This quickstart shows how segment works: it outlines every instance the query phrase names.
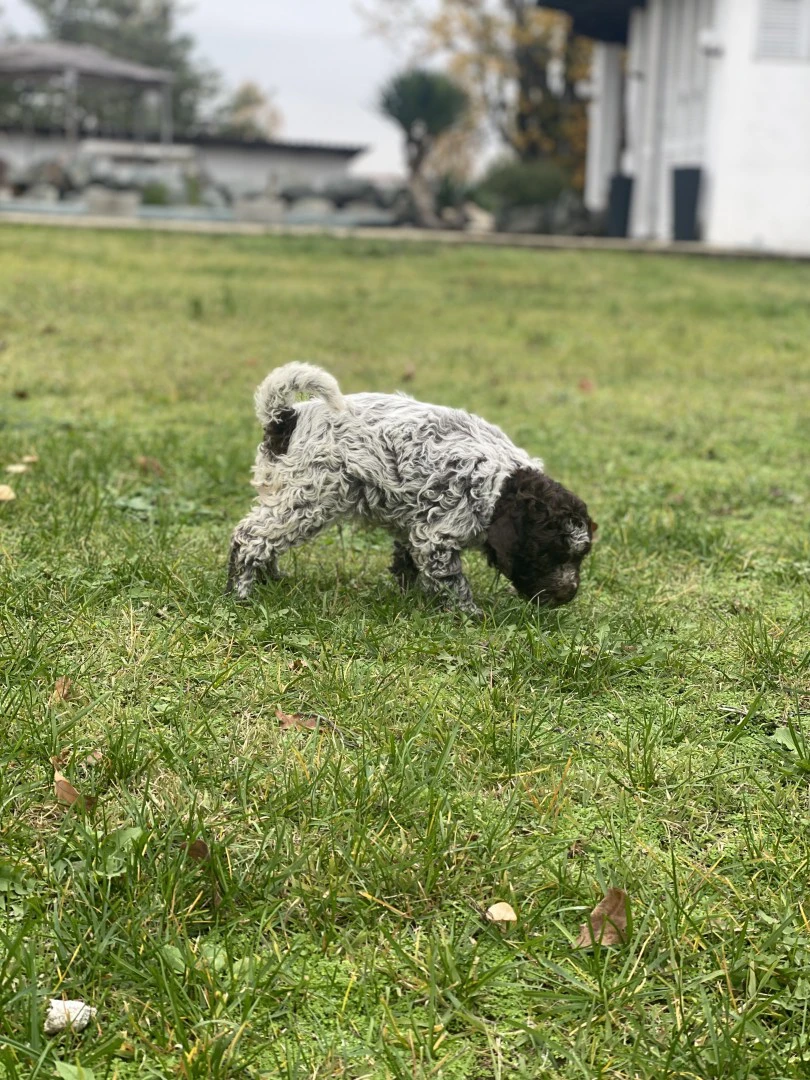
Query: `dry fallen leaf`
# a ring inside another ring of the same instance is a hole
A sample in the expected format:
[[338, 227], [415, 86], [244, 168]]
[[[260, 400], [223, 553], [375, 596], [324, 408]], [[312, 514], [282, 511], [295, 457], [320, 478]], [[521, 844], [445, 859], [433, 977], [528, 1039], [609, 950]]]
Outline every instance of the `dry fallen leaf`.
[[586, 393], [592, 393], [595, 388], [594, 383], [588, 378], [583, 378], [579, 380], [578, 386], [581, 392]]
[[29, 471], [29, 465], [25, 463], [14, 463], [6, 466], [5, 471], [10, 474], [17, 475], [23, 474]]
[[153, 457], [141, 455], [136, 458], [136, 463], [139, 469], [143, 472], [159, 476], [163, 475], [164, 470], [160, 462]]
[[39, 457], [35, 452], [30, 454], [24, 455], [21, 459], [22, 463], [28, 465], [35, 464], [39, 462]]
[[197, 839], [190, 843], [184, 841], [180, 846], [185, 849], [187, 855], [191, 860], [201, 862], [207, 860], [210, 855], [210, 851], [206, 842], [201, 839]]
[[54, 778], [54, 792], [58, 803], [64, 806], [76, 806], [80, 809], [93, 810], [98, 800], [94, 797], [82, 795], [64, 776], [59, 769], [55, 769]]
[[82, 765], [91, 767], [101, 763], [104, 759], [104, 753], [99, 749], [94, 749], [81, 763]]
[[333, 726], [330, 721], [326, 718], [317, 714], [287, 714], [277, 708], [276, 715], [280, 722], [280, 731], [295, 729], [311, 731], [315, 731], [321, 723], [332, 728]]
[[511, 905], [505, 902], [496, 902], [487, 909], [486, 913], [486, 917], [488, 921], [504, 925], [517, 922], [517, 916]]
[[51, 704], [61, 701], [67, 700], [71, 697], [73, 682], [69, 677], [63, 676], [56, 680], [50, 700]]
[[302, 658], [298, 658], [288, 662], [288, 669], [292, 671], [300, 670], [304, 668], [308, 668], [309, 666], [308, 662]]
[[0, 502], [6, 502], [16, 500], [16, 494], [10, 486], [6, 485], [0, 485]]
[[83, 1031], [97, 1015], [97, 1009], [88, 1005], [81, 1001], [64, 1001], [57, 999], [51, 999], [44, 1023], [44, 1030], [47, 1035], [59, 1034], [69, 1028], [74, 1032], [78, 1033]]
[[624, 944], [627, 930], [628, 896], [624, 890], [612, 887], [607, 892], [604, 898], [591, 912], [588, 922], [581, 925], [579, 935], [573, 948], [589, 948], [596, 944], [607, 946]]
[[567, 852], [568, 858], [576, 858], [585, 853], [585, 843], [582, 839], [578, 839], [572, 843]]
[[59, 770], [67, 764], [71, 755], [71, 751], [68, 749], [64, 749], [57, 755], [51, 757], [50, 760], [51, 764], [55, 770]]

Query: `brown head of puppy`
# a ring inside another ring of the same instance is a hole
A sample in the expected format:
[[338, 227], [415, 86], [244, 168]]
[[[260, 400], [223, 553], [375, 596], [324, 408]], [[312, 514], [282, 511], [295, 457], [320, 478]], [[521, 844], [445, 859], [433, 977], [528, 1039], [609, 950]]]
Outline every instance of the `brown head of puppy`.
[[585, 502], [537, 469], [521, 468], [512, 473], [503, 484], [486, 537], [485, 549], [489, 562], [510, 579], [521, 596], [543, 605], [556, 606], [572, 601], [579, 587], [581, 563], [591, 549], [596, 524], [590, 519]]

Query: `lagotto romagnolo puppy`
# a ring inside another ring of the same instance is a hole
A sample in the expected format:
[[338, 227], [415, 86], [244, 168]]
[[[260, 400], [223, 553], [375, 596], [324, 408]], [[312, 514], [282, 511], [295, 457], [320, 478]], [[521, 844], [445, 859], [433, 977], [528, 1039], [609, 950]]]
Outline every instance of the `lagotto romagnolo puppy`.
[[[477, 611], [461, 562], [461, 550], [478, 547], [525, 599], [552, 606], [570, 602], [578, 591], [581, 563], [590, 550], [596, 527], [581, 499], [544, 474], [542, 463], [514, 445], [500, 429], [466, 412], [419, 402], [402, 394], [361, 393], [343, 396], [334, 377], [313, 365], [292, 363], [272, 371], [255, 392], [256, 414], [264, 430], [252, 473], [259, 501], [233, 531], [227, 586], [240, 598], [246, 598], [256, 582], [279, 577], [278, 558], [337, 521], [356, 516], [386, 528], [394, 537], [392, 572], [403, 587], [414, 584], [468, 611]], [[313, 399], [296, 403], [299, 395], [309, 395]]]

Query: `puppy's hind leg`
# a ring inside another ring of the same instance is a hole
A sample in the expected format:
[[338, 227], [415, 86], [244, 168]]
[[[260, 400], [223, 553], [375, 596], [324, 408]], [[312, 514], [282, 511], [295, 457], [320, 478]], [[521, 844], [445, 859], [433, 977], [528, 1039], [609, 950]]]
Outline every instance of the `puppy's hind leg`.
[[337, 514], [326, 510], [322, 504], [292, 493], [275, 502], [259, 504], [236, 526], [232, 538], [229, 560], [227, 590], [243, 600], [247, 598], [255, 584], [268, 580], [278, 579], [283, 576], [278, 569], [278, 558], [289, 549], [313, 537], [336, 520]]

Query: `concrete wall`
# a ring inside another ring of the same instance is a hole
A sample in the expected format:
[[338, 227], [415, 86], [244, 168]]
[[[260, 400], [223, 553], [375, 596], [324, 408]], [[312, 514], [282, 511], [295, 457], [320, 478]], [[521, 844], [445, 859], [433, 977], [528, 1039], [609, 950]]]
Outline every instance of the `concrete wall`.
[[[721, 53], [713, 61], [712, 93], [710, 103], [707, 166], [710, 177], [706, 218], [706, 239], [713, 244], [810, 254], [810, 39], [798, 42], [796, 58], [771, 59], [761, 57], [759, 31], [765, 0], [722, 0], [718, 9], [717, 32]], [[810, 1], [795, 0], [805, 6], [805, 19]]]
[[198, 157], [205, 170], [219, 183], [240, 195], [275, 191], [289, 184], [310, 184], [315, 186], [348, 175], [350, 161], [332, 154], [311, 152], [300, 154], [290, 150], [265, 150], [202, 146], [198, 150]]
[[[257, 193], [295, 183], [317, 185], [347, 175], [352, 160], [328, 151], [296, 151], [291, 148], [241, 148], [227, 146], [206, 145], [193, 148], [203, 168], [219, 183], [227, 186], [237, 194]], [[0, 160], [4, 160], [13, 167], [24, 167], [37, 161], [55, 158], [66, 161], [72, 154], [72, 146], [63, 135], [37, 136], [0, 132]]]

